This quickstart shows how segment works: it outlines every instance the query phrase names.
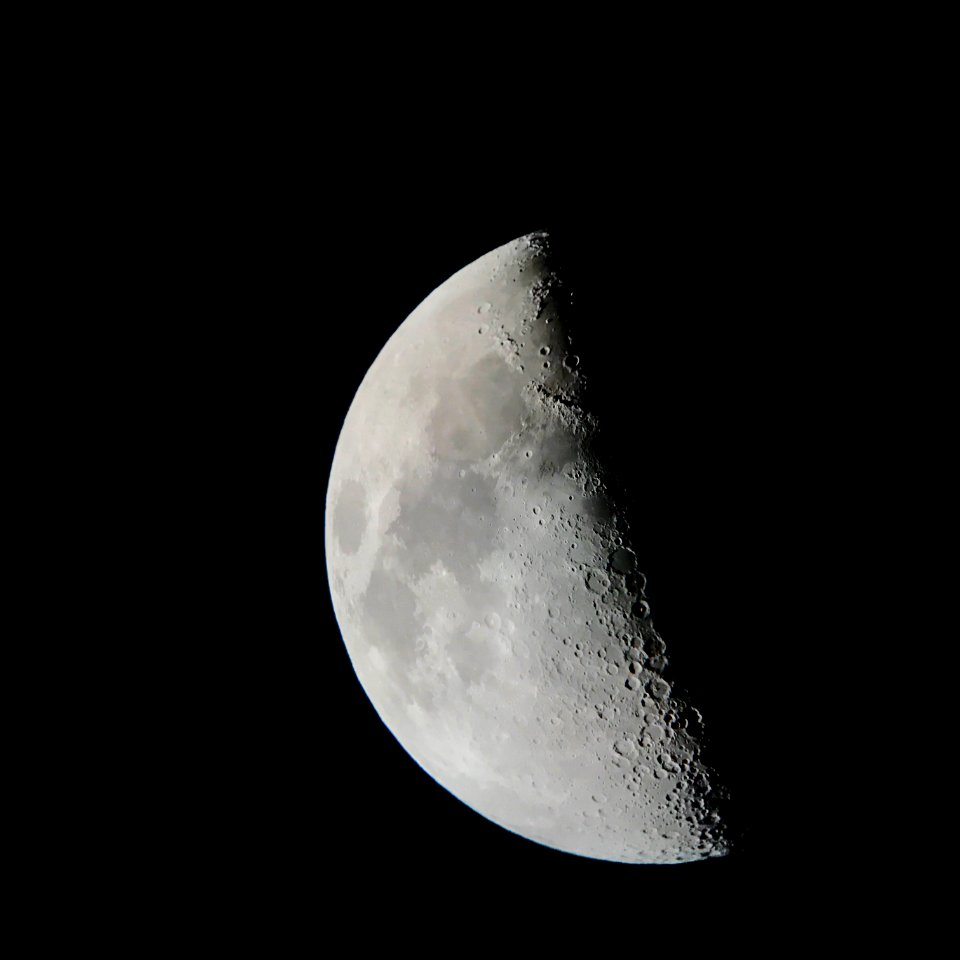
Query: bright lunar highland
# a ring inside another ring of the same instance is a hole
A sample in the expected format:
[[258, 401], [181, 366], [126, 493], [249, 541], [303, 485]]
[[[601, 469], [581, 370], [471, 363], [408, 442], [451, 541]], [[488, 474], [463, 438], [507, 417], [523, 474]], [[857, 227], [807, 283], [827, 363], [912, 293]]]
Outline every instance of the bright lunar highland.
[[384, 346], [356, 393], [339, 438], [327, 491], [325, 545], [334, 608], [355, 673], [383, 721], [413, 759], [442, 786], [492, 822], [543, 845], [587, 857], [634, 863], [677, 863], [726, 854], [731, 846], [721, 812], [724, 793], [703, 752], [704, 717], [664, 674], [668, 648], [654, 628], [631, 538], [607, 470], [594, 453], [597, 420], [588, 408], [591, 357], [577, 354], [576, 331], [565, 321], [566, 289], [546, 234], [531, 234], [492, 251], [453, 275], [419, 305]]

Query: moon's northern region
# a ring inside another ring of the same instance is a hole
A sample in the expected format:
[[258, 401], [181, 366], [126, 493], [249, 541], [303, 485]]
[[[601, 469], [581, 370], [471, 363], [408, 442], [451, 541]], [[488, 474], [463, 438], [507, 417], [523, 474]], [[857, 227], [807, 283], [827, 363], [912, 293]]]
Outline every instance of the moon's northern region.
[[603, 464], [593, 454], [597, 420], [586, 407], [590, 357], [578, 357], [574, 332], [564, 320], [565, 290], [546, 234], [531, 234], [492, 251], [453, 275], [422, 302], [391, 337], [367, 373], [348, 412], [337, 446], [327, 492], [325, 540], [328, 573], [334, 608], [355, 673], [383, 721], [414, 760], [447, 790], [494, 823], [543, 845], [587, 857], [632, 863], [677, 863], [726, 854], [731, 845], [720, 809], [724, 792], [703, 756], [703, 716], [664, 676], [667, 647], [653, 626], [631, 538]]

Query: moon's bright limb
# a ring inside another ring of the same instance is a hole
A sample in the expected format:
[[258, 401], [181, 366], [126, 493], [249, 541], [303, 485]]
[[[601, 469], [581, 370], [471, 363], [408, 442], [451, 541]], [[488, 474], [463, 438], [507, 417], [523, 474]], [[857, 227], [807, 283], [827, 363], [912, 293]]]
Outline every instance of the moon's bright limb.
[[414, 759], [445, 788], [494, 823], [550, 847], [590, 857], [635, 863], [680, 862], [725, 854], [729, 846], [718, 808], [718, 785], [701, 756], [701, 715], [663, 677], [667, 648], [653, 627], [628, 531], [590, 446], [596, 425], [583, 403], [583, 364], [564, 320], [562, 285], [551, 265], [549, 237], [536, 233], [504, 245], [462, 269], [429, 295], [392, 336], [362, 381], [340, 435], [327, 492], [325, 537], [331, 592], [341, 631], [358, 677], [384, 722]]

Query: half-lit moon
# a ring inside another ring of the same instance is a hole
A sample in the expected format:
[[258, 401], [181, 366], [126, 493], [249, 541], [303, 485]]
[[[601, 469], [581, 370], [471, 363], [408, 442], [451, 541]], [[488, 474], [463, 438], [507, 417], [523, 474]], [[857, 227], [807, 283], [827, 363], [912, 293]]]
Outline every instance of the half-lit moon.
[[583, 387], [592, 359], [577, 353], [576, 332], [564, 318], [565, 293], [545, 235], [536, 234], [508, 243], [464, 268], [429, 295], [396, 331], [367, 373], [349, 410], [336, 450], [326, 502], [326, 553], [334, 608], [356, 674], [381, 718], [410, 755], [442, 786], [484, 816], [513, 832], [554, 848], [590, 857], [636, 863], [689, 861], [728, 852], [716, 775], [702, 760], [702, 716], [663, 676], [667, 648], [653, 627], [630, 535], [591, 443], [596, 428]]

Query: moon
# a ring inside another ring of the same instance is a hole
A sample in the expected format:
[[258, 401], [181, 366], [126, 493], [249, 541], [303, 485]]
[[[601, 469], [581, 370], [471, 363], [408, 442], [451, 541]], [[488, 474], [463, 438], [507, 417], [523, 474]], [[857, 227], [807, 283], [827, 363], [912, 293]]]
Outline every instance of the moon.
[[598, 423], [588, 404], [591, 357], [577, 353], [576, 331], [564, 312], [570, 297], [548, 233], [535, 233], [507, 243], [460, 270], [429, 295], [397, 329], [366, 374], [346, 417], [334, 456], [326, 498], [325, 545], [333, 606], [355, 673], [381, 719], [413, 759], [439, 784], [489, 820], [532, 841], [580, 856], [629, 863], [679, 863], [725, 855], [733, 848], [724, 814], [726, 792], [705, 757], [704, 718], [687, 695], [665, 676], [668, 648], [654, 627], [630, 527], [618, 507], [615, 486], [594, 450]]

